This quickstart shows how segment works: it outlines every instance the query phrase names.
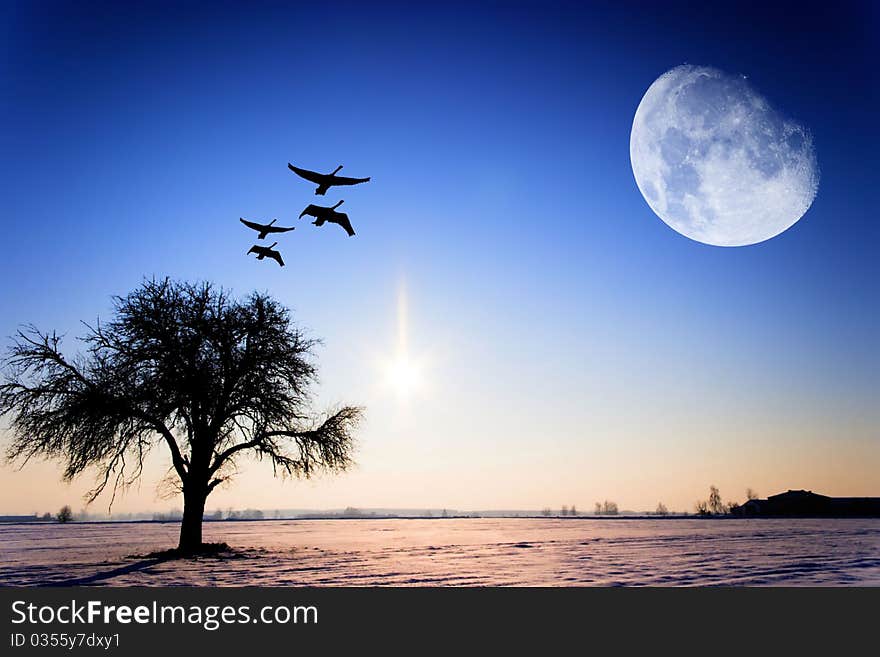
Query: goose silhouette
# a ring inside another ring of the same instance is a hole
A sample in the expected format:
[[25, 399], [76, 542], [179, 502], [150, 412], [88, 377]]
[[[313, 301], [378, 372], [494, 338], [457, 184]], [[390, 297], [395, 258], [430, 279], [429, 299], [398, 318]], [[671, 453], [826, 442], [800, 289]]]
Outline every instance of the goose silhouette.
[[346, 213], [338, 212], [335, 210], [345, 201], [341, 200], [331, 207], [319, 206], [312, 204], [306, 207], [299, 216], [301, 219], [305, 214], [316, 218], [313, 224], [320, 227], [326, 222], [338, 224], [347, 232], [349, 236], [354, 236], [355, 232]]
[[267, 257], [276, 260], [281, 267], [285, 265], [280, 254], [277, 250], [273, 250], [273, 247], [277, 245], [277, 242], [275, 242], [269, 246], [253, 245], [247, 253], [248, 254], [253, 253], [257, 253], [257, 260], [262, 260]]
[[281, 233], [291, 231], [295, 229], [295, 227], [277, 227], [273, 225], [277, 219], [273, 219], [269, 224], [262, 224], [245, 220], [244, 218], [240, 218], [240, 222], [259, 233], [258, 238], [259, 240], [265, 239], [269, 233]]
[[336, 175], [344, 166], [340, 165], [331, 173], [327, 174], [323, 174], [299, 168], [288, 163], [289, 169], [301, 177], [318, 185], [315, 195], [324, 195], [331, 186], [343, 186], [354, 185], [370, 181], [370, 177], [360, 178], [341, 177]]

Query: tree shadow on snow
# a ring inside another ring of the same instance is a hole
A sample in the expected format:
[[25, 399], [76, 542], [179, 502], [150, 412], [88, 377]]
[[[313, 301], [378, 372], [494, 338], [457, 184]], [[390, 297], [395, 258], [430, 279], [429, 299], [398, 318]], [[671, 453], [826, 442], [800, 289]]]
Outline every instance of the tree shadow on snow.
[[145, 570], [168, 561], [187, 559], [212, 558], [220, 560], [246, 558], [245, 554], [230, 547], [225, 543], [204, 543], [198, 551], [182, 552], [178, 548], [149, 553], [145, 555], [129, 555], [126, 559], [137, 561], [105, 571], [82, 577], [46, 583], [44, 586], [52, 587], [63, 586], [85, 586], [98, 583], [121, 576]]

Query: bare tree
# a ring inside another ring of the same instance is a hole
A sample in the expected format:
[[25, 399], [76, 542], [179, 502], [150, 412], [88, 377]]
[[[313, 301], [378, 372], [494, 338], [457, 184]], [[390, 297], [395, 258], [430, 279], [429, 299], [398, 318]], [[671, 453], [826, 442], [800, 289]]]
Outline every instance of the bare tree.
[[166, 279], [146, 281], [130, 295], [114, 298], [115, 316], [108, 324], [86, 325], [85, 353], [69, 358], [61, 352], [59, 336], [32, 328], [20, 331], [3, 364], [4, 381], [0, 387], [0, 415], [10, 415], [14, 439], [6, 452], [10, 460], [25, 462], [35, 457], [61, 458], [65, 463], [64, 477], [67, 481], [96, 465], [100, 477], [87, 499], [93, 502], [109, 485], [114, 493], [139, 479], [147, 452], [161, 444], [172, 460], [170, 474], [185, 498], [178, 549], [185, 554], [201, 549], [203, 516], [207, 495], [233, 475], [235, 461], [247, 454], [270, 461], [276, 474], [307, 478], [318, 470], [341, 471], [351, 464], [352, 433], [361, 416], [361, 409], [345, 405], [317, 417], [311, 410], [310, 386], [317, 380], [312, 351], [317, 342], [306, 337], [292, 322], [289, 311], [266, 294], [255, 293], [240, 301], [208, 283], [193, 284]]
[[577, 510], [575, 505], [572, 505], [570, 509], [569, 514], [572, 516], [577, 516], [578, 514]]
[[659, 502], [655, 511], [656, 515], [664, 516], [668, 515], [668, 510], [666, 506], [661, 502]]
[[552, 511], [549, 507], [545, 507], [541, 512], [541, 515], [547, 517], [552, 516]]
[[64, 505], [59, 511], [56, 516], [56, 520], [60, 523], [70, 523], [73, 519], [73, 513], [71, 507], [68, 505]]
[[602, 505], [599, 501], [595, 503], [594, 514], [597, 515], [601, 515], [602, 513]]
[[710, 492], [708, 502], [708, 508], [711, 513], [716, 515], [725, 513], [725, 509], [720, 495], [719, 490], [716, 486], [712, 485], [710, 488]]
[[695, 510], [698, 515], [705, 516], [710, 514], [709, 506], [707, 502], [700, 500], [695, 505]]
[[751, 500], [758, 499], [758, 494], [751, 488], [747, 488], [746, 491], [746, 496], [747, 500]]
[[618, 515], [618, 507], [616, 503], [611, 501], [605, 500], [602, 506], [602, 511], [603, 515]]

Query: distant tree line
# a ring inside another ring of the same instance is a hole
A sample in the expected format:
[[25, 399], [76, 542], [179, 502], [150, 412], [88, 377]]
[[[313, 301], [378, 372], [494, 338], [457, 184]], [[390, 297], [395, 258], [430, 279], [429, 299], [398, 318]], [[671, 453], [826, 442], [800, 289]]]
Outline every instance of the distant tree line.
[[[578, 516], [579, 513], [575, 505], [571, 505], [571, 508], [567, 505], [563, 505], [557, 515], [565, 517], [574, 516]], [[554, 515], [553, 511], [550, 507], [546, 507], [541, 510], [541, 515], [545, 517], [550, 517]]]
[[[218, 509], [213, 512], [204, 514], [205, 519], [214, 521], [225, 520], [261, 520], [265, 518], [264, 511], [257, 509], [248, 509], [240, 510], [229, 508], [225, 512]], [[157, 512], [152, 514], [152, 520], [161, 522], [174, 521], [180, 521], [183, 515], [182, 510], [171, 510], [166, 512]]]
[[618, 515], [618, 506], [616, 502], [606, 500], [603, 502], [595, 502], [595, 515]]
[[[723, 502], [719, 489], [713, 485], [709, 488], [709, 497], [705, 500], [699, 500], [694, 504], [698, 516], [715, 516], [728, 515], [741, 505], [735, 501]], [[211, 513], [206, 513], [205, 518], [212, 521], [227, 520], [261, 520], [265, 518], [264, 512], [258, 509], [250, 509], [238, 510], [230, 508], [224, 512], [218, 509]], [[40, 519], [47, 522], [54, 520], [60, 523], [68, 523], [76, 519], [89, 520], [89, 515], [82, 511], [76, 517], [69, 505], [64, 505], [56, 514], [44, 513]], [[366, 512], [354, 507], [346, 507], [343, 511], [327, 515], [323, 517], [366, 518], [377, 516], [375, 512]], [[594, 515], [614, 516], [619, 514], [618, 506], [615, 501], [595, 502]], [[157, 512], [152, 514], [152, 521], [180, 521], [182, 517], [182, 510], [170, 510], [166, 512]], [[565, 517], [578, 516], [579, 513], [575, 505], [562, 505], [558, 515]], [[653, 515], [662, 516], [671, 515], [663, 501], [658, 503]], [[745, 495], [747, 500], [758, 499], [758, 494], [751, 488], [746, 488]], [[545, 517], [553, 517], [555, 512], [549, 507], [544, 507], [539, 514]], [[136, 519], [134, 514], [114, 514], [115, 520]], [[479, 517], [479, 514], [457, 514], [457, 517]], [[440, 517], [452, 517], [447, 510], [443, 508]], [[433, 517], [433, 512], [426, 510], [423, 517]], [[281, 518], [280, 511], [275, 511], [274, 518]]]
[[264, 513], [258, 509], [246, 509], [241, 511], [231, 510], [227, 513], [226, 520], [260, 520], [264, 519]]
[[[39, 520], [46, 522], [50, 522], [55, 521], [61, 523], [68, 523], [74, 521], [74, 514], [71, 507], [69, 505], [65, 505], [60, 508], [58, 512], [54, 514], [50, 512], [46, 512], [41, 516], [39, 516]], [[39, 514], [33, 514], [36, 516]]]
[[[727, 515], [739, 508], [740, 504], [736, 501], [723, 502], [719, 489], [715, 486], [711, 485], [709, 491], [709, 496], [707, 500], [698, 500], [695, 505], [696, 513], [701, 516], [710, 516]], [[758, 495], [752, 488], [746, 488], [746, 500], [752, 500], [757, 499]]]

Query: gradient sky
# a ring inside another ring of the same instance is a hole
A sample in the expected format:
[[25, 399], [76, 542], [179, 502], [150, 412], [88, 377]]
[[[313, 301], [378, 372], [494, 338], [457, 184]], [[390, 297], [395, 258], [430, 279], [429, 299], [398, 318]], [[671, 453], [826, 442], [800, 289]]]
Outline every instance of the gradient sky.
[[[266, 289], [294, 310], [300, 323], [322, 338], [319, 405], [342, 401], [367, 405], [367, 421], [359, 436], [358, 467], [346, 475], [298, 483], [269, 481], [268, 467], [247, 463], [235, 485], [212, 494], [207, 507], [309, 508], [362, 507], [537, 508], [610, 499], [628, 509], [688, 508], [715, 483], [726, 499], [742, 499], [747, 485], [764, 495], [799, 487], [836, 495], [880, 495], [880, 261], [877, 217], [878, 12], [870, 3], [713, 8], [684, 3], [488, 3], [483, 5], [358, 3], [295, 7], [287, 3], [176, 5], [5, 2], [0, 29], [0, 90], [3, 257], [0, 261], [0, 335], [9, 336], [25, 321], [68, 334], [67, 349], [75, 350], [80, 321], [108, 315], [111, 296], [132, 290], [147, 275], [213, 280], [240, 293]], [[745, 75], [779, 109], [812, 130], [822, 175], [817, 199], [800, 223], [771, 241], [744, 248], [713, 248], [679, 236], [654, 215], [637, 190], [628, 158], [632, 117], [645, 90], [660, 74], [681, 63], [702, 64]], [[237, 222], [239, 216], [291, 225], [305, 204], [322, 200], [285, 168], [287, 163], [372, 178], [372, 183], [327, 194], [328, 205], [343, 197], [358, 234], [350, 240], [335, 225], [317, 229], [303, 221], [280, 241], [286, 268], [244, 256], [254, 236]], [[0, 513], [27, 513], [78, 504], [91, 479], [67, 486], [53, 464], [34, 464], [19, 472], [0, 465]], [[421, 386], [403, 397], [386, 386], [387, 362], [400, 350], [400, 298], [405, 298], [406, 350], [420, 370]], [[116, 502], [115, 511], [171, 508], [179, 502], [157, 497], [156, 484], [167, 464], [159, 451], [142, 485]]]

